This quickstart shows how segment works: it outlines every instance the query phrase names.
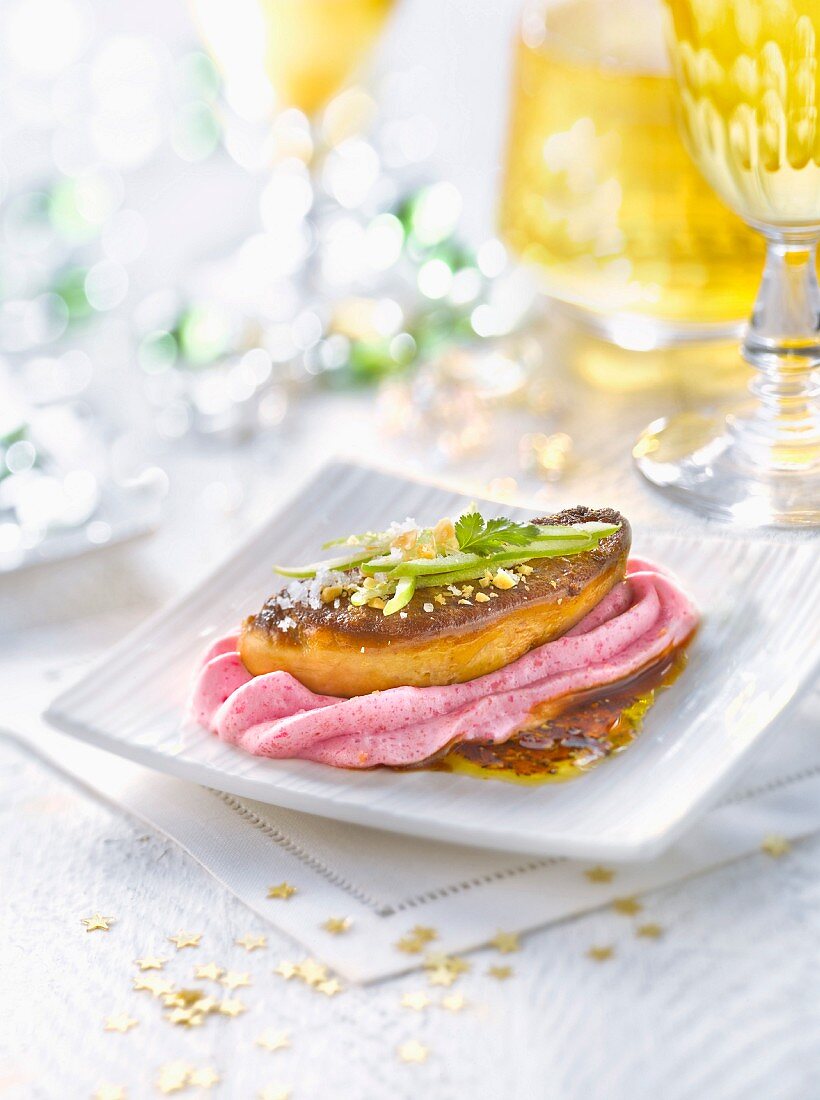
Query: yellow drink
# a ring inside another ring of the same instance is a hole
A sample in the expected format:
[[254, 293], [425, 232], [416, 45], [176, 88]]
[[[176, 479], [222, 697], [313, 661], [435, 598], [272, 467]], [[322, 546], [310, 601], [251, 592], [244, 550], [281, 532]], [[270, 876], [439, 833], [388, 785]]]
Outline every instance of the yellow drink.
[[732, 208], [756, 224], [783, 227], [816, 226], [820, 221], [820, 130], [817, 123], [820, 100], [820, 0], [666, 0], [672, 23], [670, 38], [681, 94], [685, 130], [690, 150], [714, 188]]
[[311, 115], [325, 104], [363, 60], [381, 29], [393, 0], [260, 0], [265, 27], [265, 62], [268, 75], [282, 106], [294, 106]]
[[518, 48], [507, 165], [500, 211], [501, 232], [519, 255], [541, 266], [546, 293], [599, 314], [626, 312], [670, 323], [673, 329], [736, 321], [749, 315], [763, 260], [763, 243], [737, 219], [733, 218], [708, 187], [686, 153], [676, 127], [673, 81], [666, 67], [661, 0], [566, 0], [526, 12]]

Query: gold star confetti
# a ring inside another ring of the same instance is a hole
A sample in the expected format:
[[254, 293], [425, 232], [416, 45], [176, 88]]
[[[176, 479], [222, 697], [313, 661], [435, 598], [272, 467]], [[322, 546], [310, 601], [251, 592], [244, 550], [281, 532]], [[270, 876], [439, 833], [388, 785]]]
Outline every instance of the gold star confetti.
[[160, 957], [148, 957], [135, 960], [135, 963], [141, 972], [152, 970], [161, 970], [167, 961], [167, 959]]
[[462, 993], [451, 993], [441, 999], [441, 1006], [448, 1011], [455, 1012], [461, 1011], [467, 1003]]
[[458, 975], [445, 967], [436, 967], [428, 971], [428, 980], [430, 985], [449, 987], [457, 980]]
[[587, 952], [587, 956], [594, 961], [601, 962], [611, 959], [614, 955], [614, 948], [609, 945], [605, 946], [592, 946]]
[[277, 885], [268, 887], [267, 896], [270, 899], [282, 899], [286, 900], [293, 896], [297, 891], [295, 887], [286, 882], [283, 882]]
[[219, 1075], [213, 1067], [205, 1067], [192, 1070], [188, 1075], [188, 1084], [192, 1086], [201, 1088], [208, 1089], [219, 1083], [220, 1079]]
[[599, 865], [585, 870], [584, 874], [591, 883], [601, 884], [605, 884], [609, 883], [613, 880], [615, 872], [608, 868]]
[[451, 956], [441, 953], [433, 953], [427, 955], [424, 961], [424, 967], [427, 969], [434, 969], [443, 968], [448, 970], [455, 975], [468, 972], [471, 967], [467, 961], [457, 956]]
[[87, 933], [98, 930], [109, 931], [111, 924], [115, 922], [115, 918], [111, 917], [105, 917], [96, 912], [93, 916], [81, 919], [81, 923], [85, 926]]
[[263, 949], [267, 947], [267, 939], [265, 935], [260, 935], [255, 937], [249, 934], [245, 934], [244, 936], [235, 940], [236, 945], [243, 947], [246, 951], [251, 952], [258, 949]]
[[128, 1016], [127, 1014], [122, 1013], [120, 1014], [106, 1018], [104, 1022], [104, 1030], [110, 1032], [126, 1033], [132, 1028], [138, 1026], [139, 1021]]
[[217, 981], [222, 977], [225, 972], [222, 967], [219, 966], [214, 962], [202, 965], [196, 965], [194, 974], [196, 978]]
[[296, 968], [296, 975], [306, 982], [309, 985], [317, 985], [321, 982], [326, 981], [328, 977], [326, 965], [318, 963], [314, 958], [307, 958], [300, 963]]
[[259, 1100], [290, 1100], [291, 1094], [290, 1089], [279, 1086], [268, 1086], [258, 1093]]
[[113, 1085], [105, 1083], [99, 1086], [93, 1095], [93, 1100], [127, 1100], [127, 1095], [124, 1087], [119, 1085]]
[[200, 1027], [202, 1024], [206, 1015], [195, 1006], [190, 1008], [175, 1008], [165, 1014], [167, 1019], [174, 1025], [188, 1027]]
[[394, 945], [397, 950], [409, 954], [416, 954], [421, 953], [425, 945], [424, 941], [410, 935], [400, 938]]
[[510, 966], [493, 965], [488, 968], [487, 973], [490, 976], [500, 981], [506, 980], [512, 976], [513, 972], [513, 968]]
[[184, 989], [172, 990], [163, 996], [163, 1002], [168, 1007], [181, 1007], [186, 1008], [194, 1006], [206, 996], [202, 989], [195, 988], [191, 989], [183, 988]]
[[614, 911], [622, 915], [633, 916], [642, 911], [643, 905], [633, 896], [612, 899], [612, 907]]
[[274, 971], [277, 974], [282, 977], [287, 981], [297, 975], [299, 966], [289, 961], [284, 960], [278, 964]]
[[156, 1083], [157, 1088], [164, 1094], [181, 1091], [188, 1085], [190, 1074], [195, 1068], [184, 1062], [173, 1062], [160, 1068]]
[[220, 980], [222, 985], [232, 991], [238, 988], [250, 986], [251, 982], [250, 974], [246, 972], [239, 972], [227, 971]]
[[235, 1017], [246, 1011], [246, 1007], [242, 1001], [236, 998], [224, 999], [219, 1005], [218, 1010], [221, 1014], [231, 1017]]
[[495, 937], [489, 941], [491, 946], [495, 947], [500, 953], [505, 954], [515, 952], [520, 950], [520, 944], [518, 934], [499, 931]]
[[342, 991], [342, 985], [335, 977], [318, 983], [315, 987], [317, 991], [328, 996], [333, 996]]
[[345, 933], [350, 929], [352, 922], [349, 917], [333, 918], [328, 918], [321, 926], [325, 930], [331, 934], [337, 935]]
[[426, 1061], [428, 1056], [428, 1049], [418, 1041], [414, 1039], [403, 1043], [397, 1048], [398, 1058], [405, 1063], [422, 1063]]
[[256, 1040], [256, 1044], [265, 1049], [272, 1052], [290, 1048], [291, 1044], [290, 1039], [290, 1033], [285, 1030], [268, 1029], [259, 1036]]
[[428, 1007], [431, 1003], [429, 996], [423, 991], [407, 992], [402, 996], [401, 1003], [402, 1006], [417, 1011], [421, 1011]]
[[173, 983], [168, 980], [153, 976], [143, 978], [136, 976], [133, 980], [133, 989], [136, 991], [147, 991], [156, 996], [162, 996], [169, 993], [173, 990]]
[[187, 947], [199, 947], [202, 933], [180, 932], [174, 936], [169, 936], [168, 939], [180, 950]]
[[435, 928], [427, 926], [415, 925], [410, 931], [410, 935], [425, 944], [435, 941], [438, 937], [438, 932]]
[[791, 851], [792, 846], [788, 839], [781, 835], [771, 834], [765, 837], [761, 844], [761, 850], [766, 854], [774, 858], [779, 858]]
[[657, 939], [662, 937], [664, 933], [664, 929], [660, 924], [654, 923], [646, 923], [636, 927], [635, 934], [640, 937]]

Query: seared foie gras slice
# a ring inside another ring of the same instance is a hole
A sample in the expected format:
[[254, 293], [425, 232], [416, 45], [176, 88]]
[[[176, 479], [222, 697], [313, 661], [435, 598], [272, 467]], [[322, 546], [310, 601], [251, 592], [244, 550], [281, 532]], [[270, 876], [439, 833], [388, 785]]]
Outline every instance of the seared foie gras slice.
[[274, 671], [288, 671], [313, 692], [348, 697], [399, 686], [441, 685], [467, 681], [510, 664], [530, 650], [568, 632], [624, 577], [632, 537], [627, 521], [615, 510], [580, 507], [532, 521], [541, 525], [569, 525], [594, 521], [621, 525], [617, 531], [603, 538], [594, 549], [560, 558], [532, 559], [523, 570], [509, 570], [518, 580], [514, 587], [505, 588], [475, 580], [452, 587], [429, 587], [417, 590], [401, 614], [386, 615], [377, 607], [352, 605], [345, 596], [320, 604], [317, 599], [282, 603], [273, 595], [258, 614], [244, 621], [239, 644], [240, 657], [250, 673], [258, 675]]

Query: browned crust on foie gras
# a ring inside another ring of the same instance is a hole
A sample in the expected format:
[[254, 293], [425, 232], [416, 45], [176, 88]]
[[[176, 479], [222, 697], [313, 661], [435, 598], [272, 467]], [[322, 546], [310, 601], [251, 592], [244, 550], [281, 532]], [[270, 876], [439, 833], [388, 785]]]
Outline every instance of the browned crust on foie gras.
[[[564, 634], [586, 615], [624, 577], [631, 541], [630, 524], [612, 509], [591, 509], [580, 506], [533, 521], [542, 524], [569, 524], [593, 521], [621, 524], [619, 530], [603, 539], [595, 549], [563, 558], [533, 559], [528, 563], [532, 570], [512, 589], [479, 588], [478, 582], [463, 582], [493, 595], [487, 602], [470, 601], [468, 607], [445, 588], [419, 589], [405, 608], [406, 616], [385, 616], [377, 607], [353, 607], [347, 598], [315, 608], [300, 603], [283, 610], [275, 596], [243, 624], [238, 651], [246, 667], [254, 676], [283, 669], [316, 693], [348, 697], [399, 686], [427, 686], [463, 682], [504, 667], [532, 649]], [[287, 617], [297, 624], [284, 631], [277, 625]], [[447, 599], [443, 605], [434, 599], [441, 592]], [[433, 612], [423, 610], [432, 603]]]

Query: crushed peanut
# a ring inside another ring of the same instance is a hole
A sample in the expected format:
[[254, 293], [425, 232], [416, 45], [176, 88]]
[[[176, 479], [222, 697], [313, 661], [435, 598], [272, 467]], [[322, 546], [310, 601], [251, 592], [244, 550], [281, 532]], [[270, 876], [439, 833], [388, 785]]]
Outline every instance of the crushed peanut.
[[488, 570], [484, 575], [479, 581], [479, 585], [484, 588], [488, 587], [492, 582], [492, 576]]
[[434, 602], [442, 606], [446, 604], [446, 599], [442, 593], [438, 593], [434, 598]]
[[368, 606], [375, 609], [379, 610], [383, 610], [385, 608], [386, 604], [384, 600], [378, 597], [368, 601]]
[[501, 590], [508, 590], [516, 587], [520, 580], [519, 576], [504, 569], [499, 569], [492, 579], [492, 584], [497, 588]]
[[489, 602], [490, 598], [486, 593], [482, 592], [477, 592], [474, 598], [476, 602]]
[[459, 546], [453, 521], [449, 518], [444, 518], [439, 521], [433, 529], [433, 536], [437, 546], [447, 552], [458, 551]]
[[523, 575], [529, 575], [533, 573], [533, 567], [526, 564], [522, 564], [517, 567], [517, 572]]
[[341, 596], [343, 589], [341, 585], [328, 585], [323, 587], [320, 594], [321, 601], [325, 604], [330, 603], [336, 600]]
[[474, 591], [474, 586], [470, 585], [463, 585], [462, 588], [462, 593], [464, 597], [471, 597]]

